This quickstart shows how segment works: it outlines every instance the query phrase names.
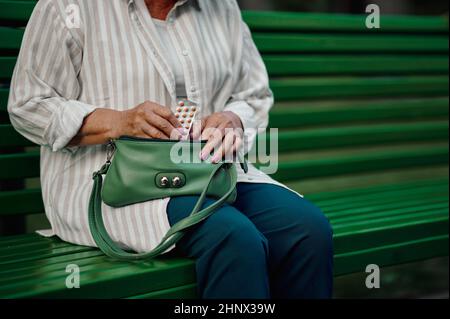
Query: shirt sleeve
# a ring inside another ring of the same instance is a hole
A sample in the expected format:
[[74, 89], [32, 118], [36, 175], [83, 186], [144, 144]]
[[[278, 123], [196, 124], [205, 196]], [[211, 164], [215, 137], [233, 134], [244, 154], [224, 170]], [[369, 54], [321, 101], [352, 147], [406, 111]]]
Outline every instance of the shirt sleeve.
[[263, 131], [267, 128], [269, 115], [269, 111], [273, 105], [274, 99], [273, 94], [269, 87], [269, 81], [266, 68], [261, 56], [252, 38], [251, 33], [246, 23], [243, 21], [239, 11], [240, 30], [241, 35], [239, 38], [240, 43], [238, 51], [240, 52], [240, 59], [238, 59], [238, 76], [231, 97], [223, 110], [233, 112], [239, 116], [244, 127], [245, 151], [248, 152], [252, 147], [255, 141], [258, 131]]
[[12, 79], [8, 104], [8, 110], [12, 124], [17, 131], [32, 142], [40, 145], [49, 147], [54, 151], [74, 151], [78, 148], [67, 147], [67, 145], [80, 129], [86, 116], [95, 110], [94, 106], [77, 100], [81, 91], [81, 87], [78, 79], [82, 58], [82, 50], [80, 44], [67, 27], [65, 21], [51, 0], [40, 0], [36, 6], [26, 28], [21, 48]]

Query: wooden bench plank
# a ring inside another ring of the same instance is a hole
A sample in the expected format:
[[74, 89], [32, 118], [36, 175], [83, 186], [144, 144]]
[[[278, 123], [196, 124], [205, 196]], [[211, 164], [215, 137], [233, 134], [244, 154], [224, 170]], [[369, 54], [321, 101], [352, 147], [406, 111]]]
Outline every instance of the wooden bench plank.
[[10, 79], [12, 75], [15, 65], [17, 59], [15, 58], [17, 57], [0, 57], [0, 79]]
[[24, 32], [23, 29], [14, 28], [8, 27], [4, 27], [0, 26], [0, 50], [11, 50], [15, 51], [19, 49], [20, 48]]
[[445, 16], [437, 17], [413, 16], [397, 16], [383, 15], [382, 28], [378, 30], [365, 28], [366, 15], [334, 14], [332, 19], [330, 19], [330, 14], [322, 13], [303, 13], [251, 11], [244, 11], [242, 16], [253, 31], [264, 31], [271, 30], [287, 32], [298, 31], [305, 31], [354, 32], [377, 33], [395, 32], [414, 33], [439, 32], [448, 33], [448, 20]]
[[396, 177], [397, 180], [386, 181], [378, 185], [362, 186], [355, 188], [346, 189], [345, 185], [340, 190], [314, 192], [307, 195], [310, 200], [315, 201], [319, 200], [323, 203], [329, 201], [333, 201], [348, 197], [352, 198], [370, 195], [375, 195], [387, 192], [410, 190], [416, 190], [420, 191], [423, 187], [444, 187], [444, 189], [448, 188], [448, 178], [441, 176], [432, 178], [427, 174], [426, 178], [410, 177], [409, 174], [403, 174]]
[[449, 112], [449, 101], [448, 97], [442, 97], [432, 98], [403, 99], [383, 100], [336, 101], [298, 102], [276, 103], [270, 114], [269, 120], [270, 120], [269, 126], [282, 129], [334, 124], [338, 123], [345, 124], [355, 122], [369, 122], [380, 123], [387, 120], [392, 121], [409, 121], [421, 119], [438, 118], [443, 119], [448, 118]]
[[383, 35], [373, 34], [369, 36], [365, 35], [343, 34], [297, 34], [275, 33], [254, 33], [253, 38], [258, 48], [262, 54], [269, 53], [278, 53], [282, 54], [300, 52], [331, 52], [364, 52], [377, 53], [400, 52], [404, 53], [409, 52], [439, 52], [446, 53], [449, 49], [448, 36], [434, 35]]
[[448, 235], [432, 236], [427, 238], [399, 243], [378, 247], [374, 247], [360, 251], [349, 252], [335, 255], [335, 275], [339, 276], [356, 272], [364, 272], [368, 263], [374, 263], [378, 265], [388, 266], [428, 259], [440, 256], [448, 255], [449, 245], [449, 236]]
[[6, 167], [7, 169], [0, 170], [0, 180], [5, 179], [19, 179], [33, 177], [38, 177], [40, 172], [40, 153], [36, 151], [36, 152], [21, 153], [15, 154], [0, 155], [0, 167]]
[[329, 98], [333, 99], [344, 98], [348, 99], [350, 98], [374, 96], [375, 97], [403, 97], [448, 95], [449, 88], [448, 87], [449, 81], [448, 76], [415, 76], [403, 77], [399, 76], [383, 77], [358, 77], [344, 77], [336, 78], [332, 77], [318, 78], [292, 78], [271, 80], [271, 87], [274, 93], [275, 97], [278, 101], [285, 100], [320, 99]]
[[[407, 124], [401, 123], [395, 123], [372, 125], [350, 126], [334, 128], [324, 128], [284, 132], [278, 132], [278, 151], [282, 152], [334, 148], [349, 146], [366, 145], [408, 142], [448, 140], [448, 121], [438, 121], [434, 122], [428, 122]], [[266, 138], [268, 145], [272, 136], [268, 134]]]
[[368, 171], [376, 171], [410, 167], [444, 164], [448, 164], [448, 147], [435, 147], [428, 149], [421, 149], [408, 151], [402, 150], [397, 152], [393, 151], [380, 152], [373, 154], [351, 155], [333, 158], [313, 159], [306, 159], [289, 162], [283, 162], [278, 165], [278, 171], [272, 176], [276, 179], [284, 182], [289, 181], [328, 176], [351, 174], [355, 174]]
[[0, 19], [4, 21], [18, 21], [26, 23], [30, 17], [36, 3], [36, 1], [10, 1], [2, 0], [0, 3], [1, 8], [0, 13]]
[[36, 214], [44, 212], [44, 207], [41, 193], [41, 189], [23, 189], [25, 190], [7, 191], [1, 191], [0, 194], [0, 216], [5, 215], [9, 215]]
[[[35, 276], [27, 280], [21, 280], [13, 284], [7, 285], [3, 285], [0, 289], [0, 295], [12, 298], [22, 298], [35, 295], [35, 290], [39, 289], [40, 293], [40, 297], [90, 298], [101, 295], [104, 298], [119, 298], [161, 290], [181, 285], [192, 284], [195, 280], [195, 273], [192, 261], [184, 259], [175, 259], [168, 263], [162, 261], [131, 263], [108, 262], [110, 268], [85, 270], [85, 267], [80, 267], [83, 274], [83, 289], [72, 289], [69, 292], [65, 286], [65, 279], [66, 273], [62, 271], [56, 276], [45, 280], [45, 286], [41, 277]], [[27, 291], [22, 288], [28, 286]]]
[[417, 74], [448, 73], [449, 69], [449, 65], [448, 56], [440, 55], [375, 55], [370, 55], [298, 55], [264, 55], [263, 59], [268, 70], [269, 76], [283, 76], [331, 74], [381, 74], [385, 75], [394, 74]]
[[0, 137], [1, 135], [0, 144], [0, 148], [4, 149], [10, 147], [18, 147], [29, 146], [36, 145], [31, 142], [18, 133], [13, 127], [12, 125], [8, 124], [0, 124]]

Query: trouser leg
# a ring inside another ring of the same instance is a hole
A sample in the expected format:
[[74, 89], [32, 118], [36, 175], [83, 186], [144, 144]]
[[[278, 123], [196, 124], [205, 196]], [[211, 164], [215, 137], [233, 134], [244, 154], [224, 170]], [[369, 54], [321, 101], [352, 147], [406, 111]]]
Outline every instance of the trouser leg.
[[[189, 257], [196, 259], [196, 270], [199, 293], [202, 298], [270, 298], [267, 258], [268, 251], [267, 240], [246, 216], [230, 205], [224, 205], [206, 220], [190, 229], [177, 244], [176, 248]], [[198, 198], [194, 196], [173, 197], [169, 202], [167, 210], [170, 225], [174, 224], [189, 214]], [[204, 206], [212, 203], [208, 199]]]
[[333, 278], [333, 254], [332, 231], [329, 223], [319, 208], [300, 196], [282, 187], [269, 184], [261, 184], [239, 183], [237, 187], [238, 191], [237, 201], [233, 205], [247, 216], [268, 241], [269, 249], [269, 260], [268, 258], [272, 296], [278, 298], [328, 298], [332, 296]]

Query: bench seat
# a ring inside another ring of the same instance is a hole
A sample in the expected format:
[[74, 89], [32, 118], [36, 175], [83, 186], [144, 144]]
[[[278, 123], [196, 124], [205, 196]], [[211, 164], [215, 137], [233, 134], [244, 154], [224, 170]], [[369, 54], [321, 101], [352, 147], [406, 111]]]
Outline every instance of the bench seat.
[[[447, 177], [386, 184], [369, 187], [311, 194], [307, 196], [322, 208], [333, 225], [335, 250], [335, 274], [340, 275], [364, 269], [369, 259], [381, 265], [390, 265], [442, 255], [448, 252], [448, 200], [449, 182]], [[35, 234], [0, 238], [0, 298], [35, 297], [103, 297], [187, 298], [196, 296], [194, 262], [189, 259], [171, 256], [150, 262], [120, 262], [109, 259], [96, 249], [68, 244], [56, 238], [45, 238]], [[82, 289], [66, 289], [65, 280], [68, 274], [64, 272], [66, 266], [73, 263], [80, 267]]]

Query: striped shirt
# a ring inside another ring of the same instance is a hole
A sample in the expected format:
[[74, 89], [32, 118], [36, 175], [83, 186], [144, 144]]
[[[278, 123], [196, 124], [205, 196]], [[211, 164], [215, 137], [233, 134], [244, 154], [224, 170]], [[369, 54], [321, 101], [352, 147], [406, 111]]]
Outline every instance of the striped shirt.
[[[97, 108], [109, 108], [117, 110], [125, 110], [149, 100], [174, 109], [176, 97], [175, 77], [168, 63], [155, 26], [143, 0], [40, 0], [36, 6], [26, 30], [12, 81], [8, 106], [11, 121], [18, 132], [41, 147], [41, 185], [46, 214], [52, 229], [40, 232], [49, 236], [55, 235], [68, 242], [95, 247], [88, 225], [88, 200], [93, 185], [92, 173], [100, 168], [106, 157], [106, 146], [67, 147], [68, 142], [77, 134], [86, 116]], [[273, 103], [273, 96], [269, 88], [267, 72], [246, 24], [242, 20], [240, 12], [235, 0], [184, 0], [176, 3], [167, 18], [167, 32], [172, 40], [183, 69], [188, 98], [201, 106], [202, 116], [226, 110], [234, 112], [241, 118], [247, 139], [251, 142], [256, 138], [249, 128], [266, 128], [268, 120], [268, 113]], [[117, 208], [102, 205], [106, 227], [112, 238], [123, 247], [140, 252], [148, 251], [157, 245], [169, 227], [166, 209], [170, 197]], [[278, 183], [251, 165], [249, 173], [245, 174], [238, 168], [239, 182]], [[72, 18], [74, 3], [80, 16], [80, 25], [74, 28]]]

